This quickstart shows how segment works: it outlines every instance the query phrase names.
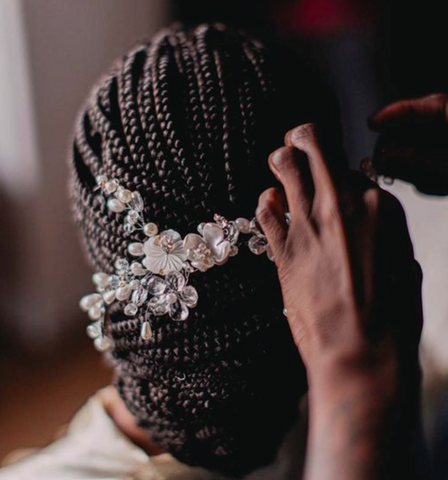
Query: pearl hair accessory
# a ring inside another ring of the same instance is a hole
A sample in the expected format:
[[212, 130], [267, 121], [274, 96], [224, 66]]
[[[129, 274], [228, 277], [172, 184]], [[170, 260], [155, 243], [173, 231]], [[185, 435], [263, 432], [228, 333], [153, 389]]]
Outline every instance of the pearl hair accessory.
[[[112, 342], [105, 332], [105, 316], [107, 307], [116, 301], [125, 303], [124, 312], [128, 317], [136, 316], [144, 304], [146, 309], [145, 319], [142, 323], [140, 335], [143, 340], [149, 341], [152, 337], [151, 316], [168, 315], [172, 320], [180, 322], [187, 320], [190, 308], [194, 308], [198, 301], [197, 289], [188, 284], [190, 274], [199, 271], [204, 272], [213, 267], [225, 264], [229, 258], [238, 254], [240, 234], [250, 236], [248, 243], [249, 250], [257, 255], [266, 253], [269, 259], [273, 260], [272, 252], [267, 240], [256, 219], [238, 218], [231, 222], [219, 214], [214, 214], [214, 222], [202, 223], [197, 227], [198, 233], [191, 233], [182, 238], [176, 230], [169, 229], [159, 232], [157, 225], [144, 219], [143, 215], [144, 205], [141, 195], [137, 192], [126, 189], [115, 179], [109, 179], [103, 175], [96, 177], [97, 187], [107, 199], [107, 206], [110, 211], [125, 215], [124, 230], [129, 233], [140, 230], [143, 238], [142, 242], [130, 242], [127, 247], [129, 259], [119, 258], [114, 263], [115, 273], [95, 272], [92, 278], [97, 292], [84, 296], [80, 301], [80, 308], [87, 313], [91, 321], [86, 334], [92, 339], [97, 350], [106, 351], [111, 347]], [[291, 219], [287, 213], [288, 224]]]

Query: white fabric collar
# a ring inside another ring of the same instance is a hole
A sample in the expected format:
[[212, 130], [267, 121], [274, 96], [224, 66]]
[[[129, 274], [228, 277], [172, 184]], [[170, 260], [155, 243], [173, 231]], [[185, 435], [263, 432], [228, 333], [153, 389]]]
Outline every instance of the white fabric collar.
[[[200, 468], [194, 468], [181, 463], [168, 453], [150, 457], [145, 452], [130, 441], [118, 428], [106, 412], [105, 405], [116, 397], [117, 393], [113, 387], [107, 387], [98, 392], [82, 407], [69, 424], [66, 435], [49, 446], [0, 471], [0, 480], [161, 480], [226, 480], [222, 476]], [[297, 425], [288, 436], [279, 451], [275, 462], [269, 466], [261, 468], [246, 476], [243, 480], [296, 480], [300, 478], [301, 464], [304, 454], [305, 429], [303, 425]]]

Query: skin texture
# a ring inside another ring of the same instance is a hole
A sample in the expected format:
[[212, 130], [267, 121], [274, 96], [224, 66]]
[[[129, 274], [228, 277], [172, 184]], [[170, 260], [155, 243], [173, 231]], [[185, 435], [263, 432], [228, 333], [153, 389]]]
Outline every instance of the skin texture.
[[380, 133], [372, 162], [378, 174], [404, 180], [413, 184], [421, 192], [432, 195], [448, 195], [448, 95], [438, 93], [420, 98], [398, 101], [387, 106], [372, 116], [368, 121], [370, 128]]
[[[272, 247], [290, 327], [296, 344], [306, 367], [310, 388], [310, 429], [305, 475], [306, 480], [345, 479], [419, 478], [414, 463], [413, 440], [418, 434], [419, 379], [418, 346], [422, 324], [421, 301], [421, 271], [415, 260], [403, 210], [396, 199], [362, 177], [329, 169], [337, 164], [325, 150], [325, 141], [319, 137], [315, 124], [305, 124], [291, 131], [285, 136], [285, 145], [270, 155], [269, 166], [284, 188], [266, 190], [259, 199], [257, 217]], [[286, 225], [285, 214], [288, 210], [291, 215], [290, 226]]]
[[[335, 170], [336, 161], [325, 150], [325, 144], [313, 124], [305, 124], [287, 133], [284, 145], [269, 157], [269, 166], [283, 187], [267, 189], [260, 197], [257, 217], [272, 246], [290, 326], [295, 342], [305, 364], [309, 381], [310, 426], [305, 473], [305, 480], [350, 480], [420, 478], [415, 462], [415, 441], [419, 434], [419, 387], [418, 346], [422, 324], [421, 301], [421, 271], [415, 260], [403, 210], [395, 198], [361, 176]], [[122, 404], [116, 403], [108, 408], [109, 413], [126, 435], [150, 454], [161, 452], [136, 425], [132, 416]], [[290, 226], [285, 221], [285, 212], [291, 213]]]

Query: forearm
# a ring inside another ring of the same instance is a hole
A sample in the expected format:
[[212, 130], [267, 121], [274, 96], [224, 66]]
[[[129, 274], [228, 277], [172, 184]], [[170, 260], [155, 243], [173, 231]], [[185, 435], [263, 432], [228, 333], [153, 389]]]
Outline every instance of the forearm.
[[402, 387], [395, 374], [391, 373], [389, 367], [383, 370], [368, 372], [344, 372], [336, 367], [310, 378], [310, 426], [305, 473], [305, 480], [377, 480], [405, 478], [409, 480], [420, 478], [416, 458], [416, 440], [419, 428], [418, 413], [418, 393], [407, 392], [404, 399]]

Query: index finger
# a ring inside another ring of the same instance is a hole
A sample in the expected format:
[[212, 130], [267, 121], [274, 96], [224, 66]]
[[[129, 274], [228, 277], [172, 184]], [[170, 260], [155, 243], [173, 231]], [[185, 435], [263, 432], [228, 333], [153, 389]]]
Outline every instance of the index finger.
[[384, 128], [395, 126], [433, 122], [445, 123], [448, 119], [447, 111], [448, 107], [447, 102], [447, 96], [443, 94], [434, 94], [420, 98], [401, 100], [390, 104], [373, 115], [368, 120], [368, 125], [373, 131], [378, 131]]
[[302, 151], [307, 155], [311, 172], [313, 178], [315, 190], [314, 204], [319, 204], [330, 207], [332, 211], [334, 206], [338, 203], [337, 191], [332, 174], [330, 170], [328, 162], [318, 138], [316, 124], [308, 123], [299, 126], [291, 130], [286, 134], [285, 139], [286, 145], [294, 147]]

